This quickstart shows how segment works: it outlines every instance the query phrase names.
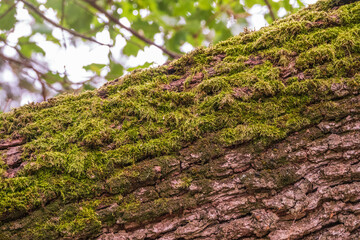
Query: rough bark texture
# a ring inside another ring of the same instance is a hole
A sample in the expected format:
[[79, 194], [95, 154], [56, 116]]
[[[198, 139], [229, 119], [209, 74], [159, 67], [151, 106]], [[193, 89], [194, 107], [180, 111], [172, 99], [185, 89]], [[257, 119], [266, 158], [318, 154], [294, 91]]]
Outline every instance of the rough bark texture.
[[[258, 154], [251, 150], [248, 145], [232, 149], [226, 149], [223, 154], [212, 159], [205, 163], [201, 163], [201, 153], [190, 153], [188, 149], [184, 149], [181, 154], [183, 158], [174, 166], [174, 172], [154, 185], [143, 186], [135, 190], [134, 195], [139, 197], [144, 205], [152, 201], [151, 196], [160, 195], [180, 205], [184, 204], [189, 196], [201, 200], [201, 204], [184, 210], [180, 213], [163, 216], [151, 223], [140, 225], [135, 222], [126, 222], [119, 218], [115, 226], [105, 229], [99, 239], [257, 239], [360, 239], [360, 148], [360, 116], [349, 115], [338, 121], [325, 121], [316, 126], [296, 134]], [[204, 180], [192, 181], [186, 188], [182, 176], [192, 172], [202, 172], [206, 172]], [[350, 100], [360, 104], [360, 97], [356, 97]], [[145, 209], [134, 214], [140, 215], [147, 213]], [[99, 211], [111, 211], [114, 205]], [[164, 186], [172, 187], [164, 192]], [[288, 161], [286, 165], [280, 164], [284, 160]], [[268, 165], [273, 165], [270, 171]]]
[[78, 95], [64, 95], [40, 104], [31, 104], [0, 116], [0, 239], [236, 239], [360, 239], [360, 2], [353, 1], [323, 1], [257, 32], [247, 32], [208, 49], [199, 49], [168, 65], [135, 73], [111, 82], [99, 90]]

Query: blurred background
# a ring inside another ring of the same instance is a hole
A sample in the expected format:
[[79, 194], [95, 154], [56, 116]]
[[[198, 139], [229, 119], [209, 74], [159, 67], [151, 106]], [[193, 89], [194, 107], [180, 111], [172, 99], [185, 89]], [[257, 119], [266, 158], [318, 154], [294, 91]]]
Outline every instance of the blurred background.
[[123, 75], [137, 68], [154, 67], [181, 56], [199, 46], [209, 46], [246, 30], [256, 30], [305, 6], [317, 2], [315, 0], [142, 0], [0, 0], [0, 113], [28, 103], [44, 101], [63, 92], [78, 92], [96, 88], [108, 81]]

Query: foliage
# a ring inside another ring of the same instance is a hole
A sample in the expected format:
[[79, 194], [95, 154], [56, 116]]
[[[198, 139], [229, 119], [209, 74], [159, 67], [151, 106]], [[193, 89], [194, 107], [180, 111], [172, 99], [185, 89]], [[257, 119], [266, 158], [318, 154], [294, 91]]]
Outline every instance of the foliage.
[[[122, 75], [126, 66], [124, 58], [114, 52], [123, 40], [127, 41], [121, 50], [121, 56], [136, 56], [140, 50], [144, 50], [146, 46], [155, 46], [171, 59], [178, 58], [185, 51], [181, 49], [184, 45], [195, 47], [216, 43], [238, 33], [247, 26], [246, 16], [250, 16], [248, 10], [255, 5], [261, 5], [271, 10], [265, 15], [266, 20], [270, 23], [277, 18], [277, 13], [281, 9], [289, 13], [294, 11], [294, 7], [303, 6], [299, 0], [295, 4], [291, 5], [289, 0], [274, 1], [270, 0], [246, 0], [241, 3], [234, 0], [215, 0], [211, 1], [201, 0], [184, 0], [180, 1], [172, 0], [128, 0], [124, 1], [92, 0], [3, 0], [0, 5], [0, 66], [2, 70], [11, 70], [16, 77], [20, 89], [40, 94], [43, 101], [60, 92], [86, 89], [91, 89], [94, 83], [101, 78], [111, 80]], [[65, 69], [60, 72], [47, 64], [46, 52], [42, 49], [45, 43], [57, 45], [64, 49], [70, 45], [78, 46], [84, 44], [92, 46], [97, 45], [102, 45], [111, 50], [108, 54], [108, 62], [104, 64], [92, 63], [84, 68], [91, 76], [76, 85]], [[13, 100], [20, 98], [7, 79], [0, 81], [0, 86], [7, 95], [7, 99]], [[21, 24], [30, 23], [31, 28], [28, 32], [24, 32], [20, 37], [11, 36]], [[99, 40], [98, 33], [104, 33], [110, 37], [109, 41]], [[25, 21], [20, 17], [30, 13], [30, 21]], [[0, 106], [4, 111], [10, 103], [5, 101]], [[145, 63], [142, 67], [148, 67], [152, 63]], [[58, 34], [60, 29], [62, 33]]]

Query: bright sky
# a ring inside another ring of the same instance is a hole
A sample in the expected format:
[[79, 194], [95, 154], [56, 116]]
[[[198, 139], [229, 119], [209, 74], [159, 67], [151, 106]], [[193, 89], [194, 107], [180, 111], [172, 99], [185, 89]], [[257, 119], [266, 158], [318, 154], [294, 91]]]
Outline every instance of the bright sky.
[[[69, 77], [72, 82], [81, 82], [87, 79], [91, 74], [85, 71], [82, 67], [92, 63], [107, 64], [108, 62], [107, 56], [110, 51], [108, 47], [95, 44], [83, 44], [80, 39], [76, 47], [68, 43], [65, 49], [47, 40], [40, 34], [32, 37], [32, 40], [38, 42], [46, 53], [46, 61], [50, 69], [54, 71], [62, 72], [66, 71]], [[153, 46], [145, 47], [144, 51], [140, 51], [136, 57], [127, 57], [121, 55], [121, 50], [125, 45], [125, 39], [119, 35], [116, 40], [115, 46], [111, 50], [114, 57], [125, 64], [125, 68], [138, 66], [148, 62], [154, 62], [154, 66], [161, 65], [165, 62], [167, 58], [163, 56], [162, 51]], [[14, 32], [10, 34], [7, 40], [15, 46], [19, 37], [29, 35], [31, 31], [30, 23], [32, 22], [32, 17], [23, 9], [21, 1], [18, 6], [18, 13], [17, 17], [20, 21], [16, 26]], [[255, 5], [248, 11], [251, 15], [248, 19], [250, 29], [259, 29], [267, 24], [264, 15], [268, 10], [266, 6]], [[20, 105], [23, 105], [33, 101], [37, 101], [35, 94], [28, 93], [24, 93], [21, 100]], [[107, 31], [97, 33], [96, 38], [99, 42], [106, 43], [112, 43]], [[14, 79], [10, 70], [0, 73], [0, 81], [5, 81], [9, 82], [9, 79]], [[58, 28], [53, 31], [54, 38], [63, 39], [63, 35], [69, 36], [66, 32], [64, 33]], [[4, 53], [9, 56], [13, 56], [16, 54], [14, 49], [7, 47]], [[161, 45], [164, 43], [160, 33], [155, 36], [155, 42]], [[189, 43], [181, 47], [183, 51], [188, 52], [193, 49]], [[4, 101], [4, 90], [0, 91], [0, 108], [4, 105], [1, 101]], [[48, 12], [47, 16], [56, 21], [55, 12]], [[126, 19], [121, 19], [120, 22], [127, 26], [131, 26]], [[305, 0], [306, 4], [316, 3], [316, 0]], [[286, 14], [285, 10], [279, 10], [280, 17]], [[13, 102], [10, 107], [16, 107], [19, 103]], [[104, 82], [98, 82], [98, 87]], [[36, 87], [40, 88], [39, 84], [35, 83]], [[106, 72], [101, 73], [106, 75]]]

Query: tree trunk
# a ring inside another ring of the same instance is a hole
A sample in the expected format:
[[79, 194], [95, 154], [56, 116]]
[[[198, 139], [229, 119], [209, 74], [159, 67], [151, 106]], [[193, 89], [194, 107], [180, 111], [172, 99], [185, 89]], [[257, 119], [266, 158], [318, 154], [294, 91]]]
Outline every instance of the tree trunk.
[[138, 71], [110, 83], [98, 90], [77, 95], [63, 95], [40, 104], [31, 104], [0, 116], [0, 173], [2, 177], [0, 184], [0, 239], [257, 239], [360, 239], [360, 1], [350, 1], [344, 4], [323, 1], [259, 31], [245, 33], [206, 49], [198, 49], [176, 61], [158, 68]]

